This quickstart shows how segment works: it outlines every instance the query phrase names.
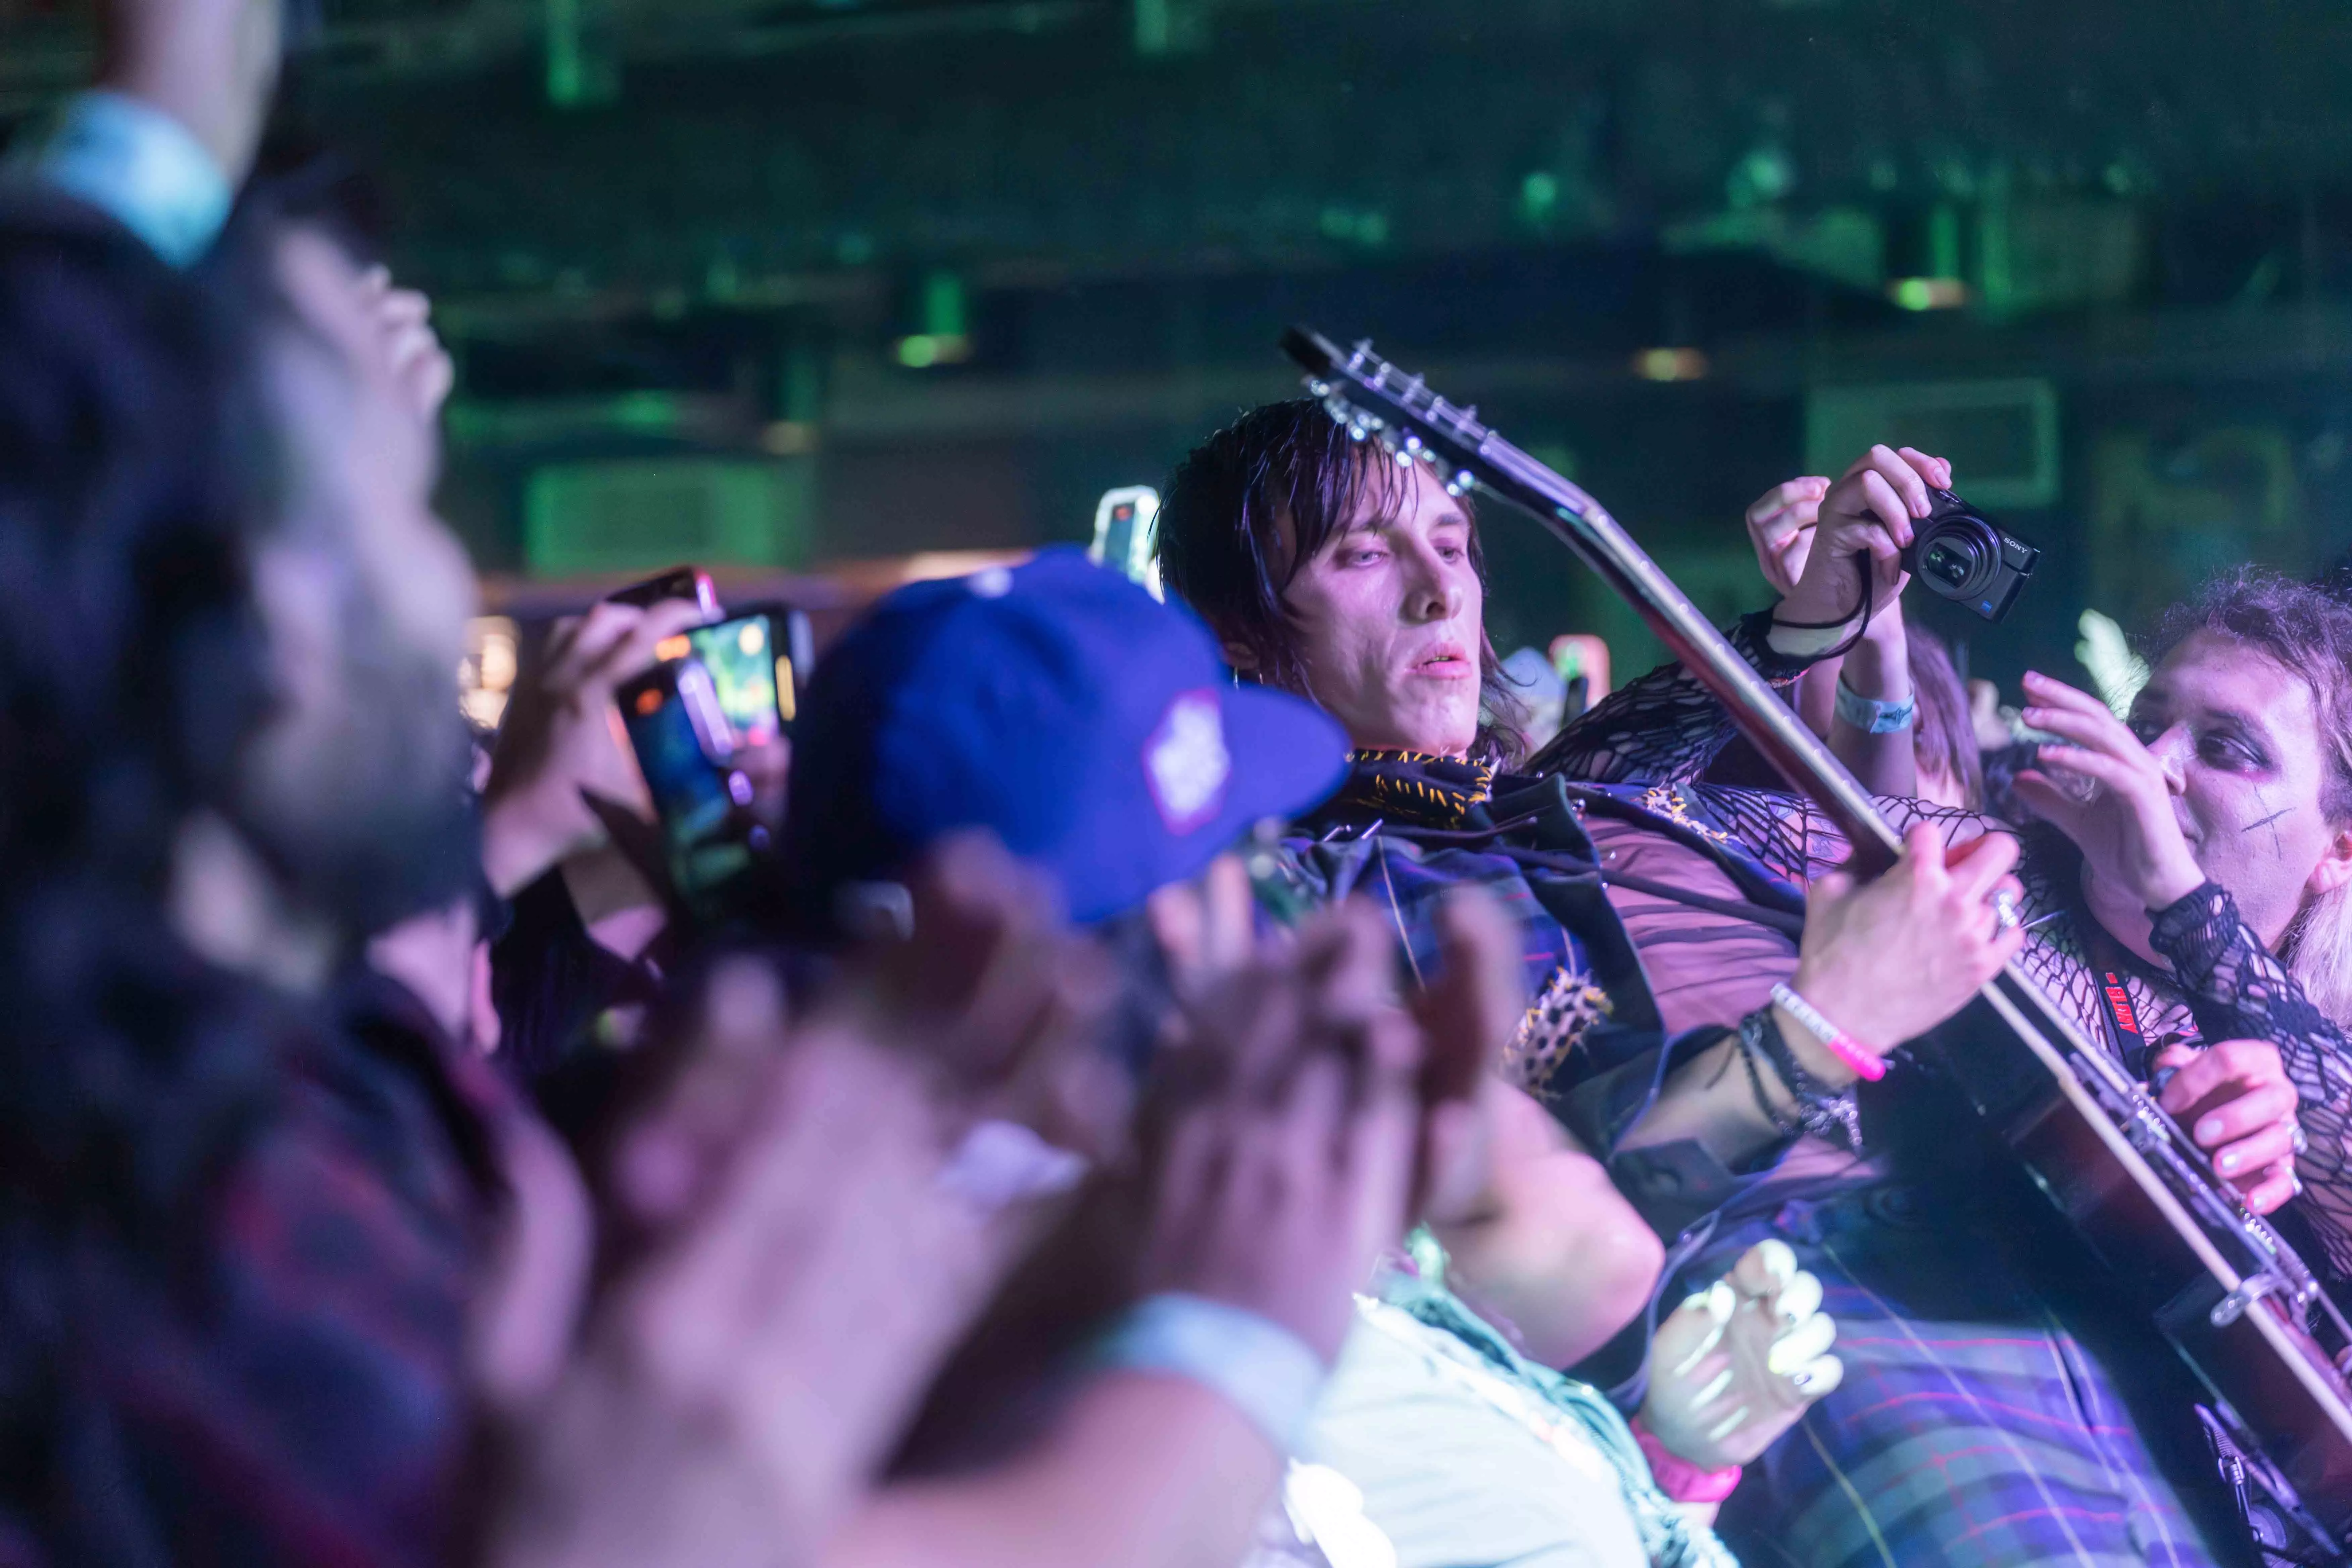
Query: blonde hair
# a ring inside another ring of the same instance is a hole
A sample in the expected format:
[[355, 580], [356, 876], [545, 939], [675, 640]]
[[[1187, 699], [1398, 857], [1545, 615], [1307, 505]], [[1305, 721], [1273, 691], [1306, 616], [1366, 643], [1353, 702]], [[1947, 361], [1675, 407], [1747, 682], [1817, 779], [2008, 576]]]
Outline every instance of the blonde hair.
[[2352, 1026], [2352, 881], [2307, 900], [2279, 943], [2279, 955], [2313, 1005], [2337, 1025]]

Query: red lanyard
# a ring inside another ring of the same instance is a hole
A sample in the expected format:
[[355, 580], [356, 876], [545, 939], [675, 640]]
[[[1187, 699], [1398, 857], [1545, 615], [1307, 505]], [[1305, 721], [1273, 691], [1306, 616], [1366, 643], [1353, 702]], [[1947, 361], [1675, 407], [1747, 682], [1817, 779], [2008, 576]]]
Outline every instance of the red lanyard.
[[2137, 1047], [2144, 1047], [2147, 1042], [2135, 1005], [2118, 972], [2108, 969], [2103, 973], [2103, 986], [2112, 1019], [2120, 1037], [2117, 1043], [2128, 1060], [2130, 1051]]

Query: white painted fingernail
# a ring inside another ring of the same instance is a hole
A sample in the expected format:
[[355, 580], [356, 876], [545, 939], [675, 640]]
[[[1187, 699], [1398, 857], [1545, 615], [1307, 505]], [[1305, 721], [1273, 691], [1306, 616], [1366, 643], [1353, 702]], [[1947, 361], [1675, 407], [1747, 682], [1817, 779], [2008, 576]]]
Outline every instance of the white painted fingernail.
[[1726, 1331], [1723, 1326], [1717, 1325], [1709, 1331], [1699, 1343], [1672, 1369], [1675, 1376], [1685, 1375], [1720, 1344]]

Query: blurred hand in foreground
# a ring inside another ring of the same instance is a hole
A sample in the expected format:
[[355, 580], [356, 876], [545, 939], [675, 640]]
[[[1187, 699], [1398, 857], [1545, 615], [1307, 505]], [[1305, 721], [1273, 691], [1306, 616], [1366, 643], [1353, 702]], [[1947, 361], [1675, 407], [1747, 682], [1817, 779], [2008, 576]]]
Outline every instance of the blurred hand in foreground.
[[[1289, 1330], [1328, 1361], [1352, 1321], [1350, 1293], [1368, 1281], [1379, 1254], [1401, 1241], [1426, 1173], [1431, 1122], [1424, 1092], [1436, 1092], [1454, 1144], [1464, 1142], [1482, 1063], [1496, 1046], [1471, 1029], [1433, 1040], [1400, 1002], [1390, 932], [1370, 906], [1351, 904], [1318, 915], [1302, 926], [1290, 952], [1262, 953], [1203, 983], [1190, 1006], [1183, 1039], [1171, 1046], [1155, 1115], [1159, 1127], [1137, 1295], [1181, 1290], [1247, 1309]], [[1432, 1016], [1450, 1016], [1455, 998], [1433, 1005]]]
[[[810, 1560], [842, 1515], [854, 1508], [946, 1352], [1055, 1211], [1068, 1175], [1025, 1185], [975, 1180], [972, 1152], [989, 1131], [1017, 1142], [1050, 1108], [1062, 1067], [1089, 1040], [1111, 994], [1095, 954], [1062, 931], [1037, 881], [992, 844], [965, 840], [945, 846], [913, 882], [916, 939], [868, 952], [801, 1026], [787, 1026], [781, 986], [764, 961], [733, 959], [712, 974], [690, 1057], [655, 1104], [616, 1140], [612, 1198], [644, 1245], [589, 1310], [576, 1351], [545, 1352], [566, 1340], [565, 1248], [542, 1241], [485, 1311], [483, 1381], [512, 1483], [494, 1503], [486, 1555], [501, 1563], [709, 1567]], [[1052, 1167], [1050, 1146], [1026, 1133], [1039, 1170]]]

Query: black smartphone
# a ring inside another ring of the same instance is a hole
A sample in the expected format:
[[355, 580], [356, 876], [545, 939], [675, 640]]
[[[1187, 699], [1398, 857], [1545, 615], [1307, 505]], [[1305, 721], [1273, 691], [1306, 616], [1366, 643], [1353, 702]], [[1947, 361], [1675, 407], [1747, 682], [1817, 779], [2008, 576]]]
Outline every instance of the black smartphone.
[[698, 658], [666, 661], [615, 692], [629, 740], [656, 808], [670, 883], [691, 911], [703, 920], [722, 918], [740, 880], [772, 848], [770, 830], [755, 816], [753, 782], [737, 764], [743, 741], [719, 701], [717, 681]]
[[666, 600], [681, 599], [694, 602], [707, 619], [716, 620], [723, 612], [712, 581], [708, 573], [691, 565], [681, 565], [605, 595], [607, 602], [647, 607]]

